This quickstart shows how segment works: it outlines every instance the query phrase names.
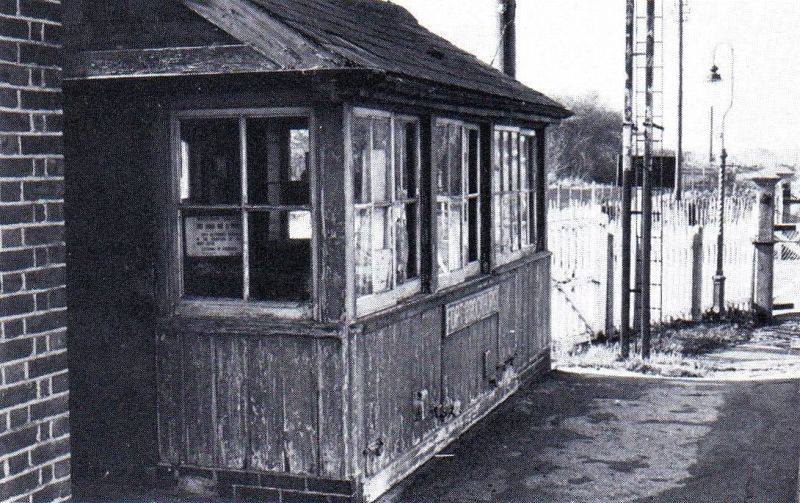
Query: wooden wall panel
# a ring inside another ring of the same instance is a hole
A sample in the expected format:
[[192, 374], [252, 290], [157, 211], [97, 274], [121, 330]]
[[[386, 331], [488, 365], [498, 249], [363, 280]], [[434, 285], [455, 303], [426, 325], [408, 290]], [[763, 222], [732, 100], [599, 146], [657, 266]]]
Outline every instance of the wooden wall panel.
[[319, 371], [318, 375], [319, 403], [318, 407], [319, 425], [319, 471], [322, 476], [333, 478], [344, 478], [346, 474], [344, 469], [345, 441], [343, 423], [344, 385], [345, 381], [342, 364], [341, 345], [338, 341], [330, 339], [317, 339], [316, 343], [317, 359]]
[[214, 359], [212, 343], [212, 337], [204, 335], [183, 337], [183, 362], [184, 402], [183, 410], [184, 414], [184, 435], [185, 457], [186, 462], [192, 465], [207, 467], [215, 467], [215, 445], [216, 445], [214, 380]]
[[158, 351], [158, 382], [157, 391], [159, 412], [158, 417], [158, 431], [159, 455], [161, 461], [176, 465], [183, 461], [183, 450], [182, 433], [183, 429], [182, 414], [182, 380], [180, 352], [175, 353], [175, 349], [181, 347], [180, 336], [173, 334], [161, 334], [160, 339], [160, 347], [164, 350]]
[[462, 410], [468, 407], [478, 399], [488, 388], [489, 383], [484, 374], [484, 352], [490, 349], [497, 337], [499, 315], [494, 315], [444, 338], [442, 348], [442, 381], [446, 397], [459, 403]]
[[[363, 446], [360, 453], [362, 471], [369, 475], [374, 474], [398, 458], [436, 427], [436, 420], [430, 409], [440, 400], [440, 385], [442, 316], [437, 308], [401, 320], [396, 323], [364, 335], [359, 342], [363, 347], [363, 393]], [[414, 402], [424, 390], [426, 398], [424, 416], [419, 420]], [[381, 454], [367, 451], [382, 443]]]
[[[495, 368], [516, 353], [514, 368], [518, 373], [529, 366], [547, 347], [549, 281], [546, 255], [503, 275], [499, 283], [500, 313], [444, 338], [444, 306], [474, 292], [445, 296], [425, 309], [416, 309], [404, 317], [398, 317], [391, 323], [380, 323], [372, 330], [354, 337], [352, 362], [353, 390], [352, 428], [355, 465], [369, 477], [389, 466], [442, 424], [435, 417], [431, 409], [443, 401], [443, 384], [451, 397], [461, 401], [462, 410], [479, 400], [483, 394], [494, 389], [491, 381]], [[428, 390], [424, 421], [417, 421], [414, 402], [420, 390]], [[484, 353], [488, 351], [487, 374], [484, 378]], [[380, 455], [369, 451], [380, 443], [382, 447]]]
[[[282, 376], [283, 386], [279, 396], [283, 410], [283, 453], [285, 460], [284, 470], [290, 473], [315, 474], [318, 472], [318, 439], [317, 388], [316, 367], [314, 356], [313, 340], [290, 337], [281, 337], [280, 354], [281, 365], [279, 372]], [[279, 400], [273, 400], [274, 405]]]
[[247, 445], [246, 438], [247, 411], [248, 395], [245, 380], [247, 373], [247, 359], [246, 346], [242, 337], [225, 336], [216, 339], [216, 366], [216, 405], [217, 449], [220, 465], [231, 468], [246, 469]]
[[283, 427], [284, 423], [282, 398], [283, 378], [280, 359], [281, 351], [281, 337], [255, 337], [248, 341], [249, 356], [248, 377], [249, 400], [248, 409], [249, 451], [248, 455], [250, 467], [255, 469], [284, 471], [283, 438]]
[[158, 357], [160, 371], [158, 385], [160, 462], [229, 469], [251, 469], [337, 478], [343, 478], [343, 404], [341, 343], [336, 339], [285, 335], [245, 336], [165, 333], [160, 339]]

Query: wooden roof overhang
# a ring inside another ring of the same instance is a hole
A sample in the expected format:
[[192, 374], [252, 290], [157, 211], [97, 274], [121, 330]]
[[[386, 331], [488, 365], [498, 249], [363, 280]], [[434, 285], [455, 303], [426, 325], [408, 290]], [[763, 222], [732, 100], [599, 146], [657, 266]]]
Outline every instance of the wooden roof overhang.
[[214, 88], [215, 83], [228, 90], [257, 81], [287, 85], [300, 84], [315, 86], [314, 96], [305, 96], [306, 99], [334, 102], [350, 102], [399, 107], [428, 113], [432, 111], [452, 115], [467, 116], [498, 122], [518, 122], [531, 125], [556, 123], [570, 115], [564, 109], [481, 92], [367, 68], [328, 68], [289, 70], [277, 68], [262, 58], [260, 54], [247, 45], [224, 45], [203, 47], [83, 51], [70, 58], [65, 71], [64, 86], [93, 84], [97, 86], [113, 82], [119, 86], [135, 83], [151, 88], [166, 85], [171, 87]]

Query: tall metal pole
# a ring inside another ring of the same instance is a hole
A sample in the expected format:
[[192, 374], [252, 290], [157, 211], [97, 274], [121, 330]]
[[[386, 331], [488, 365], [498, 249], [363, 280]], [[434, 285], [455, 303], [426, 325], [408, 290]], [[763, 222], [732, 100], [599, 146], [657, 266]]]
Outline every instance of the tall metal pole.
[[714, 151], [714, 109], [713, 104], [710, 108], [710, 126], [709, 149], [709, 162], [712, 166], [715, 160]]
[[679, 7], [678, 12], [679, 39], [678, 54], [678, 119], [677, 154], [674, 193], [675, 198], [678, 202], [682, 199], [683, 169], [683, 116], [684, 94], [684, 0], [678, 0]]
[[498, 0], [498, 34], [500, 42], [499, 49], [499, 58], [500, 70], [512, 77], [516, 77], [516, 0]]
[[630, 356], [630, 314], [631, 280], [631, 219], [632, 201], [634, 129], [633, 125], [634, 38], [635, 8], [635, 0], [626, 0], [626, 53], [625, 58], [626, 78], [623, 135], [623, 145], [622, 160], [623, 164], [622, 179], [622, 191], [621, 244], [622, 248], [621, 265], [621, 321], [620, 325], [621, 355], [624, 359]]
[[645, 89], [645, 143], [644, 162], [642, 182], [642, 246], [640, 298], [641, 302], [641, 317], [642, 357], [646, 359], [650, 357], [651, 345], [651, 304], [650, 300], [651, 284], [652, 211], [652, 194], [653, 134], [654, 129], [653, 98], [655, 42], [655, 0], [647, 0], [647, 29], [646, 52]]
[[[714, 307], [717, 312], [721, 314], [725, 313], [725, 284], [726, 278], [724, 274], [723, 260], [724, 256], [724, 229], [726, 189], [725, 185], [727, 170], [727, 153], [725, 141], [726, 123], [727, 117], [730, 111], [733, 107], [734, 99], [734, 74], [735, 56], [733, 46], [730, 47], [731, 63], [731, 87], [730, 102], [728, 107], [723, 115], [721, 127], [721, 154], [719, 175], [718, 194], [719, 201], [718, 208], [717, 261], [717, 266], [713, 282], [713, 293]], [[714, 48], [714, 61], [716, 58], [716, 51], [720, 44]]]

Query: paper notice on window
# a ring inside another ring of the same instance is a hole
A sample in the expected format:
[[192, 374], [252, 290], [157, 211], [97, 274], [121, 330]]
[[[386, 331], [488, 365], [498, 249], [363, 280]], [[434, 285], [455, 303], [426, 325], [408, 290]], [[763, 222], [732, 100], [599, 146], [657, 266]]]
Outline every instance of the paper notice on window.
[[373, 250], [373, 291], [377, 293], [385, 291], [391, 288], [391, 274], [393, 269], [392, 264], [392, 250], [390, 249]]
[[243, 248], [241, 218], [237, 216], [216, 216], [212, 217], [205, 216], [201, 217], [186, 217], [185, 222], [186, 245], [187, 255], [194, 258], [211, 257], [230, 257], [241, 256]]
[[311, 213], [308, 211], [291, 211], [289, 214], [289, 238], [293, 240], [310, 240], [312, 237], [312, 226]]

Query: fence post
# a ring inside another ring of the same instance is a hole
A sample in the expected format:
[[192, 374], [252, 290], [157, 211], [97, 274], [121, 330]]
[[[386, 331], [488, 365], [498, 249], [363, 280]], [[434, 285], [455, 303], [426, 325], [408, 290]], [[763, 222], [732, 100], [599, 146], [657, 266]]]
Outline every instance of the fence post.
[[692, 245], [692, 269], [691, 312], [693, 321], [699, 321], [702, 314], [702, 287], [703, 277], [702, 273], [703, 263], [703, 227], [699, 226], [693, 238]]
[[758, 234], [753, 243], [755, 247], [754, 276], [754, 284], [752, 304], [756, 315], [766, 319], [771, 319], [773, 307], [773, 295], [774, 253], [775, 241], [774, 228], [775, 191], [779, 177], [772, 175], [766, 174], [756, 176], [752, 179], [758, 187], [759, 215]]
[[607, 250], [606, 283], [606, 303], [605, 332], [607, 338], [611, 338], [614, 333], [614, 283], [615, 279], [614, 270], [614, 236], [610, 231], [607, 236]]

